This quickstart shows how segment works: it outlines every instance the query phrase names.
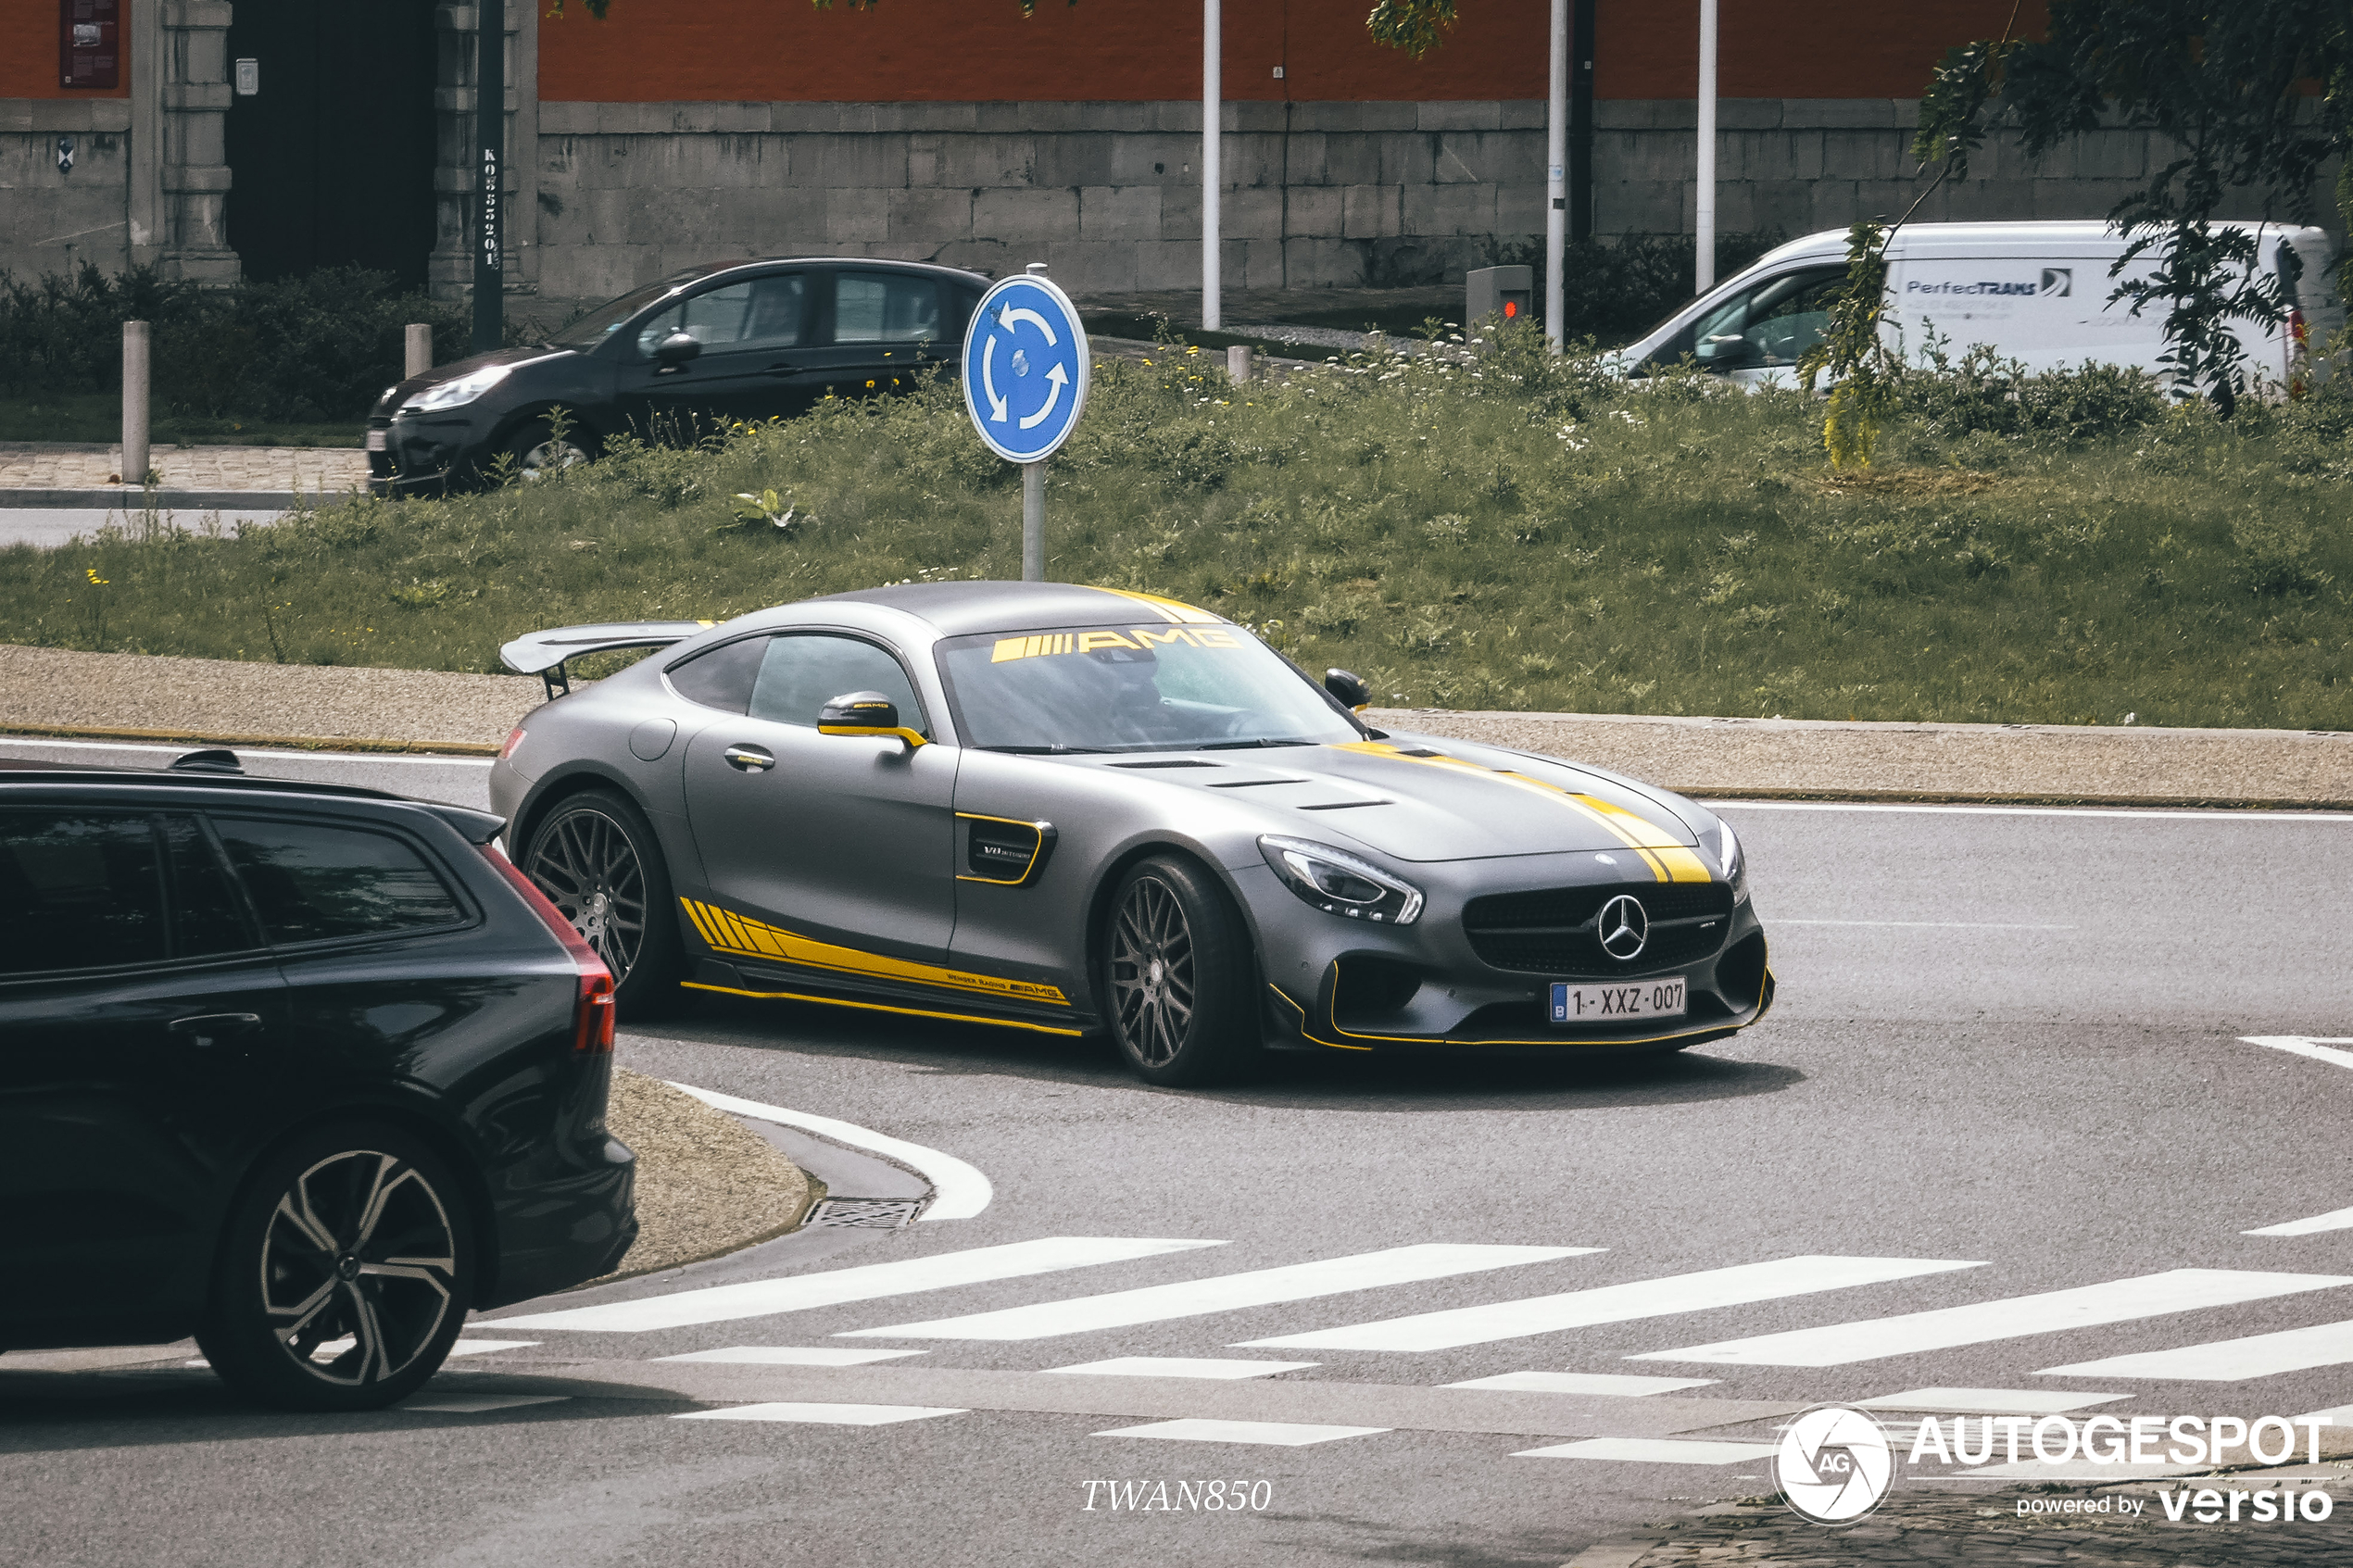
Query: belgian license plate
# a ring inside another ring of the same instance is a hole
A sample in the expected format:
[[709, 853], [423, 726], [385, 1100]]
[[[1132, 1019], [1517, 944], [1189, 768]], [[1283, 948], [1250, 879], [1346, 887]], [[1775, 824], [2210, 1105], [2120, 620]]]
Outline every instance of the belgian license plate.
[[365, 450], [372, 452], [380, 452], [387, 450], [388, 441], [388, 431], [371, 429], [366, 432], [365, 440]]
[[1601, 1022], [1683, 1016], [1687, 1010], [1685, 978], [1677, 976], [1621, 985], [1588, 985], [1555, 983], [1551, 987], [1551, 1022], [1556, 1024]]

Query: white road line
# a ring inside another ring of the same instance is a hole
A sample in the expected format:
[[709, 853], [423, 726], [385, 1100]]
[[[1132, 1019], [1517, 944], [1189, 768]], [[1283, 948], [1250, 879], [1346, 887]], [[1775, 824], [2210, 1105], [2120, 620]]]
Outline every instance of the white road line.
[[869, 1404], [806, 1402], [769, 1402], [681, 1413], [673, 1419], [754, 1421], [860, 1426], [875, 1426], [966, 1413], [964, 1409]]
[[[340, 753], [321, 751], [271, 749], [250, 746], [232, 746], [241, 759], [262, 758], [277, 759], [399, 763], [414, 765], [490, 767], [495, 759], [449, 755], [421, 756], [391, 753]], [[69, 740], [31, 734], [0, 734], [0, 746], [34, 746], [57, 748], [149, 752], [176, 757], [202, 748], [190, 745], [158, 745], [129, 742]]]
[[1311, 1368], [1321, 1363], [1313, 1362], [1228, 1359], [1129, 1356], [1080, 1364], [1046, 1369], [1049, 1373], [1101, 1375], [1189, 1377], [1220, 1380], [1239, 1380]]
[[2316, 1421], [2339, 1426], [2353, 1425], [2353, 1405], [2343, 1405], [2310, 1412], [2294, 1419], [2297, 1421]]
[[1772, 810], [1912, 814], [1916, 813], [2083, 818], [2116, 818], [2225, 822], [2353, 822], [2353, 813], [2321, 811], [2244, 810], [2222, 808], [2205, 809], [2151, 808], [2047, 807], [1921, 803], [1819, 802], [1710, 799], [1705, 803], [1711, 811], [1728, 809]]
[[2160, 1350], [2123, 1355], [2042, 1369], [2038, 1375], [2140, 1378], [2202, 1381], [2240, 1381], [2353, 1361], [2353, 1320]]
[[2251, 1043], [2328, 1062], [2341, 1067], [2353, 1068], [2353, 1053], [2330, 1047], [2353, 1045], [2352, 1037], [2272, 1036], [2241, 1036], [2243, 1043]]
[[1476, 1273], [1596, 1252], [1600, 1248], [1461, 1244], [1415, 1244], [1367, 1253], [949, 1318], [848, 1331], [840, 1336], [909, 1337], [1000, 1341], [1025, 1340], [1158, 1322]]
[[732, 1114], [801, 1129], [849, 1146], [878, 1154], [912, 1169], [933, 1187], [935, 1195], [919, 1218], [923, 1222], [969, 1218], [981, 1213], [992, 1201], [993, 1190], [987, 1177], [973, 1166], [948, 1154], [844, 1122], [734, 1097], [675, 1082], [671, 1085]]
[[2353, 1285], [2353, 1278], [2310, 1274], [2193, 1269], [2181, 1269], [2080, 1287], [1647, 1353], [1627, 1359], [1782, 1366], [1831, 1366], [2247, 1302], [2311, 1290]]
[[2240, 1234], [2254, 1236], [2292, 1236], [2323, 1233], [2335, 1230], [2353, 1228], [2353, 1207], [2320, 1215], [2246, 1231]]
[[1716, 1379], [1688, 1379], [1636, 1375], [1525, 1371], [1442, 1385], [1447, 1387], [1595, 1396], [1646, 1397], [1718, 1384]]
[[1189, 1418], [1098, 1432], [1092, 1435], [1106, 1437], [1131, 1437], [1290, 1447], [1302, 1447], [1352, 1437], [1378, 1435], [1390, 1429], [1337, 1425]]
[[1980, 1262], [1935, 1260], [1798, 1255], [1792, 1258], [1517, 1300], [1428, 1312], [1311, 1332], [1240, 1342], [1236, 1348], [1281, 1348], [1393, 1351], [1428, 1351], [1607, 1323], [1809, 1294], [1819, 1291], [1982, 1266]]
[[542, 1342], [536, 1340], [472, 1339], [460, 1337], [453, 1346], [449, 1352], [450, 1356], [458, 1356], [486, 1353], [535, 1346]]
[[762, 1316], [1114, 1262], [1223, 1245], [1220, 1241], [1110, 1237], [1048, 1237], [832, 1271], [731, 1284], [641, 1298], [493, 1321], [491, 1326], [634, 1333]]
[[2016, 923], [1838, 920], [1795, 920], [1777, 918], [1774, 923], [1778, 926], [1878, 927], [1925, 929], [1971, 929], [2058, 931], [2078, 929], [2075, 925]]
[[749, 1347], [731, 1348], [655, 1358], [659, 1361], [823, 1366], [852, 1366], [929, 1353], [920, 1350], [818, 1347]]
[[477, 1414], [515, 1408], [567, 1401], [571, 1396], [534, 1395], [465, 1397], [406, 1402], [395, 1407], [403, 1411], [427, 1411], [439, 1413]]
[[1777, 1453], [1777, 1446], [1718, 1441], [1606, 1437], [1589, 1439], [1516, 1452], [1510, 1457], [1561, 1459], [1589, 1459], [1636, 1462], [1717, 1465], [1767, 1459]]
[[2133, 1397], [2124, 1393], [1939, 1387], [1928, 1387], [1857, 1401], [1858, 1408], [1941, 1414], [2032, 1415], [2057, 1414]]

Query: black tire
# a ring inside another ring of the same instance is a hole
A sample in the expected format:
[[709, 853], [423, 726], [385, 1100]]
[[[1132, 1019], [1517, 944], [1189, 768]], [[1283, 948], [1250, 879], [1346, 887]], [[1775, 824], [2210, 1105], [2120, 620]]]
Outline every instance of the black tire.
[[551, 420], [542, 416], [526, 420], [509, 434], [506, 450], [512, 457], [518, 476], [535, 480], [555, 471], [595, 459], [594, 441], [583, 426], [573, 420], [561, 441], [556, 437]]
[[[418, 1138], [396, 1128], [362, 1123], [328, 1126], [305, 1135], [261, 1165], [233, 1209], [223, 1232], [206, 1312], [195, 1337], [215, 1372], [237, 1393], [266, 1405], [306, 1411], [382, 1409], [411, 1394], [441, 1367], [464, 1323], [477, 1277], [472, 1219], [463, 1192], [444, 1161]], [[315, 1352], [346, 1336], [351, 1347], [322, 1360]]]
[[519, 864], [603, 959], [614, 975], [617, 1015], [624, 1020], [658, 1017], [678, 1007], [686, 960], [677, 909], [663, 857], [650, 824], [635, 804], [615, 791], [598, 788], [568, 797], [550, 809], [535, 828]]
[[1139, 861], [1121, 877], [1106, 908], [1100, 948], [1100, 980], [1109, 1034], [1132, 1069], [1148, 1083], [1166, 1086], [1200, 1085], [1240, 1077], [1259, 1056], [1256, 964], [1247, 928], [1221, 885], [1196, 863], [1174, 855], [1160, 855]]

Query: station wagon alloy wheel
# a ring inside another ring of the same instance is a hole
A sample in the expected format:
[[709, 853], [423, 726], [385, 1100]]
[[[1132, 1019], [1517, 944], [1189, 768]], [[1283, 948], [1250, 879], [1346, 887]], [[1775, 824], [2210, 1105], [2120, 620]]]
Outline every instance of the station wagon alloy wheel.
[[355, 1389], [397, 1377], [427, 1351], [453, 1310], [457, 1241], [441, 1198], [418, 1168], [380, 1150], [351, 1150], [325, 1159], [303, 1173], [278, 1201], [265, 1235], [259, 1262], [262, 1302], [275, 1339], [299, 1367], [326, 1382]]
[[245, 1187], [224, 1227], [212, 1289], [195, 1337], [212, 1367], [233, 1388], [262, 1403], [297, 1410], [345, 1411], [382, 1408], [408, 1396], [441, 1368], [475, 1298], [472, 1223], [459, 1186], [433, 1148], [396, 1125], [362, 1123], [320, 1127], [266, 1160]]

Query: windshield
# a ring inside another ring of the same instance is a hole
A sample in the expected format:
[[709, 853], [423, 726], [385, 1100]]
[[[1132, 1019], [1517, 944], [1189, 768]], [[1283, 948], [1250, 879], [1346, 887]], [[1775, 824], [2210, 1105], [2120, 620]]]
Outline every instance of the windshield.
[[1158, 624], [1076, 627], [1016, 635], [986, 634], [945, 640], [938, 656], [960, 730], [969, 744], [982, 748], [1040, 753], [1233, 748], [1347, 742], [1361, 738], [1361, 732], [1288, 662], [1236, 626]]
[[585, 351], [593, 349], [640, 312], [674, 292], [686, 279], [674, 276], [591, 308], [576, 320], [551, 336], [547, 342], [552, 346]]

